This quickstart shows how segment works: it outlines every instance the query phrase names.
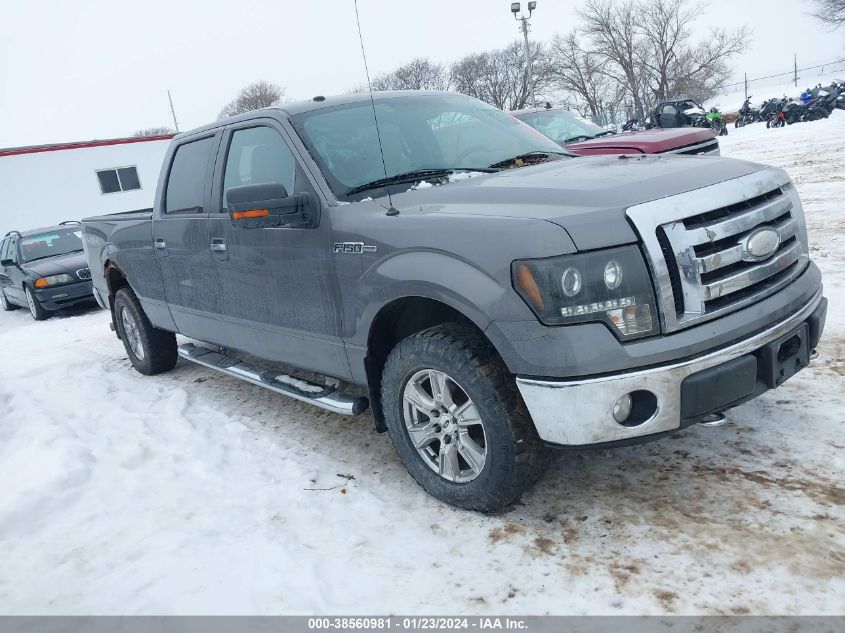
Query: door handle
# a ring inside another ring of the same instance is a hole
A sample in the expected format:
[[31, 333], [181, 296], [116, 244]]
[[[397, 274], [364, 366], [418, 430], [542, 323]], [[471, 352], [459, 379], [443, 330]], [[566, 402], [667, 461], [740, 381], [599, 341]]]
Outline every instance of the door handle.
[[160, 249], [162, 250], [167, 248], [166, 240], [163, 238], [155, 238], [154, 242], [154, 246], [156, 249]]
[[229, 258], [227, 250], [227, 246], [223, 238], [212, 238], [210, 246], [213, 258], [219, 261], [227, 261]]

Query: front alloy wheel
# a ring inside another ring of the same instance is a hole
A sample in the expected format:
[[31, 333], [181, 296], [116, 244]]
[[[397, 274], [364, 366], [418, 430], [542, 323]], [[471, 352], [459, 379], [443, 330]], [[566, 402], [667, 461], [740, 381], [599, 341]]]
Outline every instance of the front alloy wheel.
[[28, 286], [25, 291], [26, 300], [31, 314], [34, 320], [38, 321], [42, 321], [46, 319], [50, 316], [50, 313], [42, 307], [37, 298]]
[[463, 508], [485, 512], [496, 512], [518, 499], [542, 474], [549, 461], [549, 454], [539, 437], [518, 392], [514, 378], [490, 343], [478, 329], [468, 323], [444, 323], [413, 334], [399, 342], [389, 353], [382, 373], [381, 394], [384, 423], [399, 457], [413, 478], [430, 494], [446, 502]]
[[487, 441], [484, 425], [471, 399], [456, 381], [444, 372], [433, 369], [424, 369], [415, 373], [406, 383], [403, 396], [403, 419], [410, 439], [421, 458], [431, 469], [449, 482], [464, 483], [474, 480], [483, 470], [487, 456]]

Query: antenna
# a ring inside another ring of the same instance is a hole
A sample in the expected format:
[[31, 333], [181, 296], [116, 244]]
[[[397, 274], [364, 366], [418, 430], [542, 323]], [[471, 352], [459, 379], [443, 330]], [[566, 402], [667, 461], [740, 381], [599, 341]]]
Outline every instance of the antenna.
[[[354, 6], [358, 31], [368, 88], [371, 104], [377, 135], [378, 144], [385, 178], [387, 178], [386, 164], [380, 135], [380, 131], [372, 90], [370, 77], [359, 17], [358, 6], [358, 0], [354, 0]], [[389, 208], [386, 215], [391, 216], [399, 215], [399, 211], [393, 206], [389, 185], [386, 188], [389, 201]]]
[[176, 117], [171, 95], [169, 88], [167, 91], [171, 111], [174, 123], [175, 128], [177, 133], [179, 132], [179, 128], [178, 123]]

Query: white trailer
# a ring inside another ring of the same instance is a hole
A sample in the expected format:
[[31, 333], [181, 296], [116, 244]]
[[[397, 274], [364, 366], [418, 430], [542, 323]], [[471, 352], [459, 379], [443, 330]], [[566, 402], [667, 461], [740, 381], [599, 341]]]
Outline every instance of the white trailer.
[[23, 230], [53, 225], [66, 220], [77, 220], [85, 216], [119, 212], [152, 207], [160, 168], [172, 135], [149, 137], [134, 137], [4, 149], [0, 149], [0, 238], [11, 230]]

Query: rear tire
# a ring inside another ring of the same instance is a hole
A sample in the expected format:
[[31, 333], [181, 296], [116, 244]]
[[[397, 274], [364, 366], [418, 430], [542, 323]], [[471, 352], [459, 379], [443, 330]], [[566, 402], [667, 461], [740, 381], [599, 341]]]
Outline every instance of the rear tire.
[[11, 311], [16, 310], [20, 307], [10, 303], [6, 297], [4, 290], [0, 289], [0, 307], [2, 307], [3, 311]]
[[[391, 352], [383, 370], [382, 399], [387, 428], [398, 455], [416, 482], [434, 497], [461, 508], [489, 513], [499, 511], [515, 501], [540, 478], [548, 465], [551, 451], [542, 443], [518, 392], [514, 379], [487, 340], [470, 325], [449, 323], [424, 330], [404, 339]], [[442, 378], [442, 388], [435, 389], [434, 381]]]
[[38, 299], [30, 288], [26, 286], [25, 293], [27, 302], [31, 315], [35, 321], [42, 321], [47, 319], [50, 317], [51, 313], [42, 307]]
[[174, 333], [156, 328], [151, 324], [133, 291], [128, 288], [121, 288], [114, 297], [114, 318], [116, 330], [123, 343], [130, 362], [137, 371], [145, 375], [154, 375], [168, 371], [174, 367], [178, 359], [176, 339]]

